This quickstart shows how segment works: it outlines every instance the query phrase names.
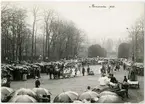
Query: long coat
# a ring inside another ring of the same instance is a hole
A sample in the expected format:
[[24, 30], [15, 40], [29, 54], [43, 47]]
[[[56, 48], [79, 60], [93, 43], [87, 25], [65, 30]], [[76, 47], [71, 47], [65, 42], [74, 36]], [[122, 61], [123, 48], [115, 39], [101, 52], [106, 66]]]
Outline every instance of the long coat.
[[35, 82], [35, 86], [37, 89], [40, 85], [40, 81], [37, 79]]
[[82, 68], [82, 73], [85, 73], [85, 68]]

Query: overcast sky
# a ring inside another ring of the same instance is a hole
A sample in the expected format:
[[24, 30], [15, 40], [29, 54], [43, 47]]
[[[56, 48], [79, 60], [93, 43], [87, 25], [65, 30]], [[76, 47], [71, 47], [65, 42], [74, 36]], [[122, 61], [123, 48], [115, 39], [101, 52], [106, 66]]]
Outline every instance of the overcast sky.
[[[106, 38], [111, 38], [114, 40], [121, 38], [123, 38], [128, 37], [128, 33], [126, 29], [127, 27], [131, 27], [135, 22], [136, 20], [142, 16], [144, 16], [144, 5], [143, 3], [131, 2], [49, 2], [38, 2], [40, 1], [35, 2], [35, 3], [31, 1], [32, 2], [12, 2], [18, 6], [26, 8], [29, 10], [32, 10], [33, 6], [37, 6], [41, 9], [45, 9], [49, 8], [53, 9], [59, 13], [60, 15], [68, 20], [72, 20], [76, 25], [79, 28], [85, 31], [88, 36], [89, 40], [93, 42], [96, 41], [96, 42], [100, 42], [101, 39]], [[96, 6], [106, 6], [106, 8], [95, 8], [89, 7], [93, 4]], [[31, 15], [29, 15], [28, 19], [30, 23], [31, 24], [32, 24]], [[108, 6], [114, 6], [114, 8], [109, 9]]]

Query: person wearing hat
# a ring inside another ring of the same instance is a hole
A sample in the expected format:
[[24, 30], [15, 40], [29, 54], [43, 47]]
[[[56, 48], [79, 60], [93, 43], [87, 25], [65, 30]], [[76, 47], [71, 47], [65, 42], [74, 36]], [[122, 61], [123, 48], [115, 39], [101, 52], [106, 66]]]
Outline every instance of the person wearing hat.
[[38, 88], [39, 88], [40, 84], [40, 81], [38, 77], [36, 75], [35, 87]]
[[89, 85], [87, 88], [87, 91], [91, 91], [91, 87]]
[[115, 78], [113, 74], [111, 74], [111, 77], [110, 82], [114, 83], [118, 83], [117, 79]]
[[125, 89], [126, 97], [129, 98], [128, 96], [128, 92], [129, 86], [128, 81], [125, 75], [124, 78], [122, 86], [122, 89]]
[[103, 73], [99, 79], [98, 80], [100, 84], [100, 86], [106, 86], [109, 82], [110, 81], [108, 77]]
[[82, 71], [83, 77], [85, 74], [85, 68], [83, 66]]
[[87, 72], [88, 76], [90, 72], [90, 68], [88, 64]]

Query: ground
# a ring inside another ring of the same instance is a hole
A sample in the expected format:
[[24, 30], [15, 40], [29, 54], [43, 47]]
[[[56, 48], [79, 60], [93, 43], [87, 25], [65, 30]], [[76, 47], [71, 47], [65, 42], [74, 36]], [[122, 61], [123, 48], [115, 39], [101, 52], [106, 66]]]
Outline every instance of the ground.
[[[98, 71], [100, 67], [101, 66], [97, 65], [95, 66], [91, 66], [91, 70], [92, 68], [95, 74], [94, 76], [80, 76], [73, 78], [63, 79], [53, 80], [49, 80], [49, 77], [45, 74], [41, 74], [41, 87], [48, 89], [52, 94], [51, 99], [53, 100], [55, 96], [59, 94], [64, 91], [67, 91], [71, 90], [77, 92], [79, 94], [80, 94], [86, 90], [87, 86], [91, 86], [92, 88], [99, 85], [98, 79], [100, 76], [99, 71]], [[125, 99], [125, 102], [137, 103], [143, 101], [144, 99], [144, 77], [140, 76], [138, 76], [138, 80], [140, 85], [140, 89], [129, 89], [129, 99]], [[11, 83], [11, 87], [16, 90], [16, 89], [23, 88], [34, 88], [34, 84], [35, 80], [33, 79], [29, 79], [26, 81], [14, 81]], [[115, 77], [121, 82], [122, 82], [125, 74], [127, 76], [128, 71], [124, 71], [121, 67], [120, 71], [116, 72], [114, 72]]]

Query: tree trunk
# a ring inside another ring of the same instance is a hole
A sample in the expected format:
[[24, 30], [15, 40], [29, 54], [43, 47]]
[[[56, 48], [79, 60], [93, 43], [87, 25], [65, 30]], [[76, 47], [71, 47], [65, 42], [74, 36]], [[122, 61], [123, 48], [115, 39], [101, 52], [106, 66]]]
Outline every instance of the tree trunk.
[[47, 41], [48, 43], [47, 37], [48, 37], [46, 33], [46, 37], [45, 46], [45, 59], [47, 56], [47, 44], [48, 46]]
[[48, 37], [47, 42], [48, 42], [47, 45], [47, 57], [49, 58], [50, 49], [49, 40], [49, 35], [50, 37], [48, 30], [47, 31], [47, 37], [48, 35], [47, 39]]
[[43, 62], [45, 58], [45, 34], [43, 37]]
[[34, 33], [35, 29], [34, 31], [35, 27], [35, 20], [34, 18], [33, 26], [32, 39], [32, 46], [31, 57], [31, 61], [33, 64], [33, 60], [34, 56], [33, 58], [34, 53], [33, 55], [34, 51], [33, 53], [34, 49]]
[[34, 55], [36, 58], [36, 33], [35, 36], [35, 55]]
[[15, 30], [14, 24], [13, 26], [13, 32], [12, 30], [13, 34], [13, 38], [12, 49], [12, 60], [14, 63], [15, 59], [15, 42], [16, 34], [14, 28]]

